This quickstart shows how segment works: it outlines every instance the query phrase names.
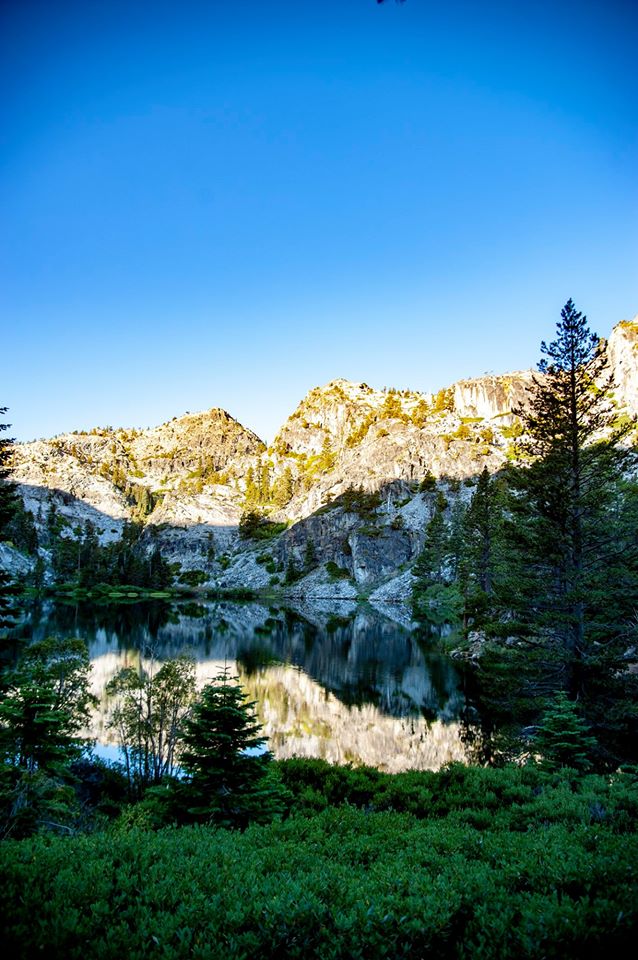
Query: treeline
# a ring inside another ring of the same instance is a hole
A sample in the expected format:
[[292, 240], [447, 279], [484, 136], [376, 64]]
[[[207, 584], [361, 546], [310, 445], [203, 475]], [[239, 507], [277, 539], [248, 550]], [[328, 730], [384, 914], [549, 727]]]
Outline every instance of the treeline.
[[132, 522], [124, 524], [120, 538], [106, 543], [101, 543], [96, 526], [90, 520], [71, 529], [52, 504], [47, 515], [46, 525], [54, 582], [88, 588], [101, 584], [113, 586], [130, 586], [161, 590], [171, 585], [173, 577], [170, 565], [164, 560], [158, 547], [149, 542], [152, 533], [140, 523]]
[[600, 341], [587, 327], [586, 320], [570, 300], [563, 310], [555, 342], [541, 345], [543, 356], [528, 407], [517, 411], [523, 428], [517, 442], [518, 461], [493, 477], [484, 470], [466, 507], [460, 497], [453, 509], [435, 493], [424, 548], [415, 566], [414, 614], [425, 626], [460, 620], [471, 641], [483, 643], [476, 676], [483, 713], [492, 717], [501, 729], [533, 724], [545, 697], [562, 688], [582, 705], [599, 738], [600, 760], [612, 764], [636, 753], [638, 676], [630, 669], [637, 636], [635, 618], [638, 595], [638, 485], [633, 474], [637, 453], [629, 442], [636, 423], [617, 414]]

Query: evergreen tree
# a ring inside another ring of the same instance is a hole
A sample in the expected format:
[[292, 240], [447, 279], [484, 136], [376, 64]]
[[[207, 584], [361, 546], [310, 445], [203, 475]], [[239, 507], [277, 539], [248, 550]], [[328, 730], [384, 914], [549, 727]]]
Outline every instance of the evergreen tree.
[[336, 461], [336, 455], [332, 449], [329, 435], [325, 433], [322, 444], [322, 447], [317, 464], [318, 469], [323, 473], [329, 472], [333, 467]]
[[[12, 457], [14, 440], [3, 434], [10, 428], [10, 424], [0, 423], [0, 540], [6, 539], [5, 534], [7, 525], [13, 516], [17, 503], [17, 497], [15, 485], [10, 479]], [[0, 416], [5, 416], [8, 407], [0, 407]]]
[[[514, 472], [515, 487], [518, 493], [517, 520], [518, 551], [526, 568], [519, 585], [532, 617], [559, 637], [568, 658], [582, 659], [592, 638], [587, 629], [599, 613], [587, 599], [601, 583], [613, 593], [615, 585], [608, 578], [609, 565], [618, 554], [618, 544], [611, 531], [617, 528], [618, 490], [629, 452], [618, 444], [629, 428], [615, 428], [616, 418], [610, 401], [611, 379], [605, 375], [605, 359], [598, 336], [590, 332], [586, 320], [570, 299], [562, 310], [555, 341], [541, 344], [543, 358], [537, 367], [543, 376], [535, 378], [529, 406], [518, 411], [525, 431], [520, 444], [530, 465]], [[635, 564], [636, 544], [623, 560]]]
[[412, 606], [414, 619], [426, 625], [428, 629], [459, 620], [462, 610], [462, 599], [458, 586], [450, 582], [452, 573], [451, 532], [445, 520], [443, 502], [437, 502], [435, 509], [426, 529], [426, 538], [423, 548], [412, 569], [415, 579], [412, 595]]
[[449, 550], [449, 533], [443, 512], [437, 505], [427, 525], [424, 545], [413, 567], [413, 575], [418, 579], [421, 589], [436, 583], [442, 583], [445, 578], [445, 566]]
[[70, 763], [81, 756], [87, 744], [81, 733], [88, 723], [90, 705], [95, 701], [90, 692], [88, 651], [84, 642], [74, 638], [64, 640], [50, 639], [28, 646], [16, 666], [3, 670], [3, 693], [0, 703], [0, 836], [21, 837], [43, 827], [70, 829], [65, 825], [76, 813]]
[[309, 538], [306, 543], [304, 554], [304, 559], [303, 568], [304, 572], [308, 572], [317, 566], [317, 554], [315, 544], [313, 539]]
[[265, 504], [269, 503], [271, 490], [270, 483], [270, 470], [268, 462], [263, 462], [258, 465], [258, 496], [260, 504]]
[[258, 485], [255, 481], [255, 472], [252, 466], [250, 466], [246, 474], [245, 483], [245, 498], [246, 504], [256, 504], [259, 500], [259, 489]]
[[479, 477], [478, 483], [461, 523], [461, 545], [460, 578], [466, 601], [466, 619], [472, 619], [475, 625], [483, 625], [496, 614], [498, 592], [502, 585], [503, 565], [503, 526], [504, 516], [503, 499], [498, 480], [490, 475], [485, 467]]
[[79, 733], [88, 722], [90, 706], [93, 702], [89, 681], [90, 666], [86, 644], [75, 638], [63, 640], [50, 638], [44, 641], [32, 644], [26, 649], [16, 667], [5, 671], [5, 688], [0, 706], [0, 748], [4, 762], [30, 772], [37, 770], [54, 773], [80, 754], [87, 743]]
[[589, 734], [587, 725], [574, 704], [561, 690], [556, 696], [544, 715], [535, 737], [535, 744], [540, 752], [542, 765], [549, 770], [555, 770], [564, 767], [569, 767], [585, 772], [592, 767], [590, 756], [596, 744], [595, 738]]
[[[18, 502], [14, 484], [10, 480], [10, 466], [13, 448], [13, 440], [3, 435], [10, 425], [5, 423], [0, 423], [0, 542], [8, 538], [8, 526], [15, 512]], [[12, 625], [14, 621], [11, 614], [13, 597], [18, 589], [9, 576], [4, 570], [0, 570], [0, 630]], [[4, 416], [8, 408], [0, 406], [0, 416]]]
[[267, 822], [282, 810], [282, 791], [267, 773], [273, 755], [263, 748], [266, 742], [254, 713], [254, 703], [246, 701], [237, 677], [232, 677], [227, 669], [203, 689], [184, 725], [181, 762], [186, 774], [186, 781], [176, 787], [176, 796], [187, 819], [244, 829], [251, 822]]
[[272, 490], [272, 500], [274, 505], [281, 508], [288, 504], [293, 495], [293, 481], [291, 467], [286, 467], [281, 475], [275, 480]]

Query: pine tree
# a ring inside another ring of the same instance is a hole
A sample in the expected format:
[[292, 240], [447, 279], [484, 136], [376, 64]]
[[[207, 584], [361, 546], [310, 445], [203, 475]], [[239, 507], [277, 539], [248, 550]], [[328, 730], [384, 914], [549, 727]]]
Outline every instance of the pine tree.
[[[10, 424], [0, 423], [0, 540], [5, 539], [6, 526], [11, 519], [16, 509], [17, 499], [15, 484], [9, 480], [11, 470], [11, 462], [13, 451], [14, 440], [2, 434], [10, 428]], [[0, 416], [4, 416], [9, 408], [0, 406]]]
[[16, 667], [5, 672], [3, 697], [0, 703], [0, 750], [3, 761], [30, 772], [40, 770], [53, 773], [79, 755], [87, 744], [80, 731], [88, 724], [90, 706], [94, 702], [89, 683], [90, 666], [86, 644], [76, 638], [64, 639], [50, 638], [30, 645], [25, 651]]
[[585, 772], [593, 767], [589, 757], [596, 745], [595, 739], [589, 733], [587, 724], [578, 712], [575, 704], [561, 691], [556, 696], [544, 715], [535, 737], [535, 744], [540, 752], [542, 765], [549, 770], [555, 770], [564, 767], [569, 767]]
[[251, 822], [267, 822], [282, 810], [282, 791], [267, 773], [273, 755], [263, 748], [266, 742], [254, 713], [254, 702], [247, 702], [237, 677], [232, 677], [227, 669], [204, 688], [193, 707], [191, 715], [184, 725], [181, 760], [186, 776], [184, 783], [176, 787], [176, 793], [187, 819], [244, 829]]
[[449, 540], [449, 533], [442, 510], [436, 507], [427, 525], [425, 543], [413, 567], [413, 574], [418, 579], [420, 588], [423, 589], [435, 583], [440, 583], [444, 581], [445, 562], [448, 554]]
[[267, 504], [270, 499], [271, 490], [270, 483], [270, 470], [268, 462], [258, 464], [258, 496], [260, 504]]
[[502, 586], [503, 564], [503, 528], [504, 516], [503, 499], [499, 482], [485, 467], [479, 477], [478, 483], [461, 523], [461, 558], [460, 562], [462, 587], [466, 600], [466, 619], [471, 618], [475, 625], [481, 625], [496, 614], [497, 594]]
[[257, 484], [255, 481], [255, 472], [252, 466], [250, 466], [246, 474], [245, 483], [245, 498], [246, 504], [256, 504], [259, 500], [259, 489]]
[[[5, 423], [0, 423], [0, 542], [8, 537], [7, 527], [15, 512], [18, 502], [14, 484], [9, 479], [14, 440], [1, 434], [11, 426]], [[0, 630], [11, 626], [14, 622], [11, 614], [12, 604], [12, 597], [17, 593], [17, 588], [9, 576], [4, 570], [0, 570]], [[8, 408], [0, 406], [0, 416], [4, 416]]]
[[527, 602], [533, 603], [533, 615], [559, 638], [568, 657], [581, 659], [587, 650], [589, 621], [598, 614], [588, 603], [588, 597], [603, 581], [614, 591], [606, 576], [609, 565], [619, 548], [615, 537], [618, 489], [629, 452], [619, 444], [628, 427], [615, 428], [616, 418], [610, 400], [611, 380], [605, 373], [605, 357], [598, 337], [587, 327], [587, 321], [570, 299], [562, 310], [555, 341], [541, 344], [542, 359], [538, 366], [541, 377], [535, 377], [529, 406], [518, 411], [525, 431], [520, 443], [529, 464], [513, 474], [518, 496], [518, 523], [515, 533], [520, 539], [519, 554], [523, 553], [527, 580]]
[[275, 480], [272, 490], [272, 500], [276, 507], [283, 507], [289, 503], [293, 495], [293, 481], [291, 468], [287, 466], [279, 477]]
[[457, 621], [462, 611], [462, 598], [457, 585], [449, 582], [451, 578], [452, 554], [451, 533], [445, 520], [443, 504], [437, 503], [433, 514], [427, 526], [424, 546], [412, 569], [415, 578], [412, 594], [412, 610], [414, 619], [429, 627], [439, 627], [445, 623]]

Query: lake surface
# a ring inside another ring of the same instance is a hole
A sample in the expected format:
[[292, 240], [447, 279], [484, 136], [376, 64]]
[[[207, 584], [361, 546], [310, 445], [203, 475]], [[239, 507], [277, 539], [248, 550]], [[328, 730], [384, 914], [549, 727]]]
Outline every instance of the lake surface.
[[32, 612], [23, 628], [37, 639], [52, 635], [84, 637], [89, 646], [94, 691], [99, 702], [90, 733], [97, 740], [96, 752], [115, 759], [118, 745], [107, 719], [112, 703], [104, 688], [122, 666], [150, 669], [165, 659], [187, 651], [195, 658], [198, 683], [204, 684], [226, 667], [239, 677], [249, 697], [257, 702], [256, 709], [270, 748], [278, 759], [294, 756], [317, 757], [340, 763], [364, 763], [392, 772], [410, 769], [435, 769], [452, 760], [466, 760], [463, 677], [452, 660], [425, 647], [400, 620], [396, 607], [379, 609], [347, 602], [268, 606], [258, 603], [214, 602], [181, 604], [70, 605], [49, 603]]

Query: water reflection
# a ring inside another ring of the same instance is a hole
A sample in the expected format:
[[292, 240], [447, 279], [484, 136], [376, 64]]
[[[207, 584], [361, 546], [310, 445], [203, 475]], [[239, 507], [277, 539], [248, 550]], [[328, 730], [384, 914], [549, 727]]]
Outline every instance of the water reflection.
[[434, 769], [451, 760], [466, 759], [459, 718], [464, 705], [458, 672], [450, 659], [423, 650], [412, 633], [376, 608], [346, 602], [298, 606], [293, 609], [254, 603], [209, 602], [205, 603], [106, 605], [50, 605], [33, 614], [25, 629], [37, 639], [53, 634], [82, 636], [88, 642], [93, 671], [93, 687], [100, 704], [91, 733], [103, 746], [116, 743], [105, 722], [109, 706], [105, 686], [121, 666], [144, 666], [187, 651], [196, 659], [198, 683], [204, 684], [226, 666], [239, 675], [251, 699], [257, 700], [257, 711], [272, 750], [278, 758], [296, 755], [320, 757], [336, 762], [367, 763], [386, 770]]

